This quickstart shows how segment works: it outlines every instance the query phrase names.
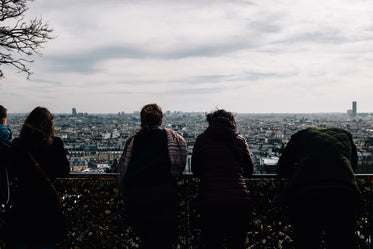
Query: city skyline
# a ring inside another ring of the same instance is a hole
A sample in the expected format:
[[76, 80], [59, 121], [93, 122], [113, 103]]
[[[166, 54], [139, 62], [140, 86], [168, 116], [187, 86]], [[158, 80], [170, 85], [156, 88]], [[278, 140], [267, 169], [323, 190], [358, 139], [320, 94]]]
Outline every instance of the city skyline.
[[252, 0], [175, 1], [165, 0], [150, 1], [92, 0], [65, 1], [49, 0], [35, 0], [29, 4], [25, 19], [40, 17], [52, 27], [56, 38], [47, 43], [41, 51], [44, 56], [32, 58], [36, 61], [29, 66], [33, 74], [29, 80], [23, 75], [4, 66], [5, 78], [0, 80], [0, 100], [10, 113], [27, 113], [38, 105], [47, 107], [54, 113], [70, 113], [73, 107], [84, 113], [110, 113], [139, 111], [146, 103], [156, 102], [165, 110], [191, 112], [207, 112], [219, 107], [238, 113], [323, 113], [346, 112], [355, 100], [358, 104], [358, 113], [373, 112], [373, 86], [370, 81], [373, 75], [373, 20], [371, 16], [373, 3], [368, 1], [326, 1], [287, 0], [279, 2]]

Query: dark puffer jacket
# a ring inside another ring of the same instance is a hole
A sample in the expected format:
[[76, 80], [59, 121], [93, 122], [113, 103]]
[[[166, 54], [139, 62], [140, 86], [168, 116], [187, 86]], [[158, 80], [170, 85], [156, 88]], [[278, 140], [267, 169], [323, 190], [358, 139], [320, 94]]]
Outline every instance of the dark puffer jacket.
[[321, 128], [312, 127], [297, 132], [292, 136], [280, 158], [277, 167], [277, 171], [280, 176], [289, 178], [286, 196], [290, 198], [295, 195], [303, 195], [306, 191], [328, 189], [337, 189], [354, 191], [357, 195], [359, 192], [354, 173], [357, 166], [357, 151], [350, 132], [340, 128], [329, 128], [325, 129]]
[[238, 134], [236, 127], [231, 121], [225, 118], [217, 118], [212, 121], [207, 129], [203, 133], [198, 136], [194, 146], [192, 158], [192, 172], [200, 179], [199, 194], [199, 199], [201, 207], [235, 207], [249, 204], [249, 192], [244, 181], [244, 177], [249, 177], [253, 171], [253, 165], [248, 146], [244, 138]]

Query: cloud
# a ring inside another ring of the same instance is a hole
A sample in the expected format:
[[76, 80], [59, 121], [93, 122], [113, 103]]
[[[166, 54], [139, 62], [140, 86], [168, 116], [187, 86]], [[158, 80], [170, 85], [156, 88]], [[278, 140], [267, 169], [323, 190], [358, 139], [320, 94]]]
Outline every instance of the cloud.
[[[42, 51], [44, 56], [35, 58], [35, 63], [29, 65], [34, 74], [28, 82], [18, 75], [1, 84], [0, 99], [23, 110], [24, 106], [43, 103], [50, 105], [60, 112], [70, 111], [72, 105], [87, 112], [96, 111], [108, 112], [127, 110], [141, 106], [144, 102], [160, 100], [167, 108], [181, 108], [185, 110], [201, 109], [208, 110], [218, 104], [230, 107], [232, 111], [244, 112], [249, 109], [253, 112], [293, 112], [324, 111], [328, 104], [331, 98], [342, 107], [341, 102], [360, 96], [367, 100], [367, 94], [373, 90], [369, 81], [372, 77], [373, 55], [373, 21], [371, 17], [373, 3], [366, 1], [351, 2], [346, 0], [314, 1], [231, 0], [173, 1], [169, 0], [139, 1], [110, 0], [106, 1], [90, 0], [36, 0], [29, 5], [28, 17], [41, 16], [55, 29], [56, 39], [47, 43]], [[14, 93], [18, 100], [11, 98]], [[373, 101], [366, 106], [373, 106]]]
[[85, 51], [82, 53], [77, 52], [73, 54], [46, 56], [44, 60], [46, 64], [48, 64], [51, 70], [62, 72], [79, 72], [84, 74], [98, 72], [101, 70], [99, 66], [101, 62], [108, 60], [122, 58], [147, 58], [146, 53], [135, 48], [123, 47], [115, 47], [107, 46], [109, 47], [97, 48], [91, 51]]

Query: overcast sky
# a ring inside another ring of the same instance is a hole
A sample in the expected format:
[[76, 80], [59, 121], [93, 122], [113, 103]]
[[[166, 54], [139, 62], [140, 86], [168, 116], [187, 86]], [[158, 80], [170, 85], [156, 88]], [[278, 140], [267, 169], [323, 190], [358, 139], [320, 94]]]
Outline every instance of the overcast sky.
[[28, 17], [42, 17], [54, 30], [55, 39], [46, 44], [42, 52], [43, 56], [35, 58], [35, 62], [28, 65], [34, 74], [27, 80], [25, 75], [2, 66], [5, 76], [0, 82], [0, 103], [8, 108], [8, 112], [28, 112], [37, 105], [45, 106], [55, 113], [70, 113], [74, 106], [78, 112], [103, 113], [130, 112], [141, 109], [144, 104], [156, 102], [165, 110], [196, 111], [209, 111], [217, 107], [240, 113], [267, 113], [344, 112], [351, 107], [352, 101], [358, 101], [358, 112], [373, 112], [373, 1], [363, 0], [249, 0], [162, 0], [127, 0], [36, 0], [29, 4]]

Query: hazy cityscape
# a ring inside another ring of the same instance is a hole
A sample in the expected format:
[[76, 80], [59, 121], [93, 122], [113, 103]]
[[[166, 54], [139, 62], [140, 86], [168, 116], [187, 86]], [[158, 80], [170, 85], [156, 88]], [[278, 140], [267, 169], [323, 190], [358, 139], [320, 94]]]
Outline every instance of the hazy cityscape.
[[[357, 173], [373, 173], [373, 113], [356, 113], [356, 101], [351, 109], [344, 113], [272, 114], [247, 114], [237, 113], [236, 116], [239, 133], [247, 139], [255, 165], [255, 174], [275, 174], [275, 166], [282, 148], [290, 138], [292, 134], [298, 130], [311, 126], [322, 127], [338, 126], [350, 131], [358, 148], [359, 162]], [[56, 135], [62, 137], [67, 151], [72, 173], [99, 173], [116, 172], [117, 159], [121, 156], [125, 140], [140, 127], [139, 113], [93, 114], [77, 112], [75, 107], [70, 114], [55, 114], [55, 125]], [[190, 159], [195, 139], [208, 126], [203, 112], [174, 112], [166, 111], [164, 116], [163, 127], [171, 128], [181, 134], [187, 141], [189, 152], [185, 173], [190, 173]], [[27, 114], [9, 114], [8, 125], [11, 129], [14, 137], [18, 135]]]

